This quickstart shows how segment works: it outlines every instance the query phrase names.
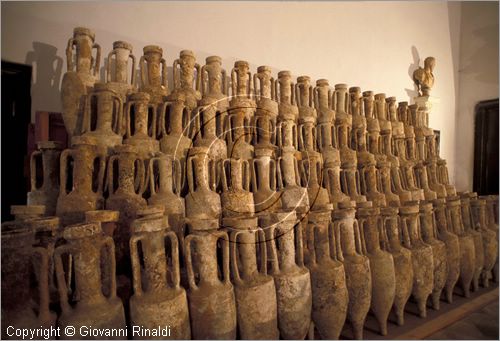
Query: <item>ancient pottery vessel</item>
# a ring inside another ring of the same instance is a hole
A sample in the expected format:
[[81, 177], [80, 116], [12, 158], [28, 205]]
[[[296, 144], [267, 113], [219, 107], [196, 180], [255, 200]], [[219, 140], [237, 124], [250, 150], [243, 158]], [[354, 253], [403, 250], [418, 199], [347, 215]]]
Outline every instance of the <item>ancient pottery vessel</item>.
[[92, 92], [87, 96], [83, 120], [82, 135], [100, 148], [102, 148], [107, 155], [111, 153], [113, 147], [122, 143], [123, 107], [123, 100], [119, 94], [113, 90], [109, 83], [96, 83]]
[[187, 160], [187, 167], [186, 176], [188, 181], [189, 191], [185, 198], [186, 212], [186, 217], [190, 219], [192, 218], [203, 219], [218, 219], [222, 211], [220, 198], [216, 191], [215, 193], [216, 169], [214, 162], [210, 160], [207, 155], [207, 148], [201, 147], [195, 147], [190, 149], [190, 154]]
[[363, 207], [358, 207], [357, 211], [357, 215], [363, 252], [368, 258], [370, 263], [372, 290], [371, 297], [371, 309], [375, 316], [379, 324], [379, 331], [381, 335], [387, 335], [387, 320], [390, 312], [393, 305], [396, 291], [396, 279], [394, 263], [392, 254], [381, 249], [380, 244], [380, 238], [379, 234], [383, 233], [383, 221], [379, 218], [380, 212], [379, 208], [370, 207], [372, 203], [366, 202], [371, 204]]
[[[237, 318], [234, 289], [230, 281], [230, 272], [229, 239], [226, 232], [218, 231], [219, 223], [218, 219], [200, 219], [194, 218], [189, 220], [190, 233], [185, 239], [185, 258], [189, 287], [188, 296], [192, 337], [196, 339], [236, 339]], [[217, 261], [217, 252], [219, 246], [222, 250], [222, 257], [221, 272], [219, 273]]]
[[388, 207], [380, 209], [382, 217], [383, 229], [381, 234], [382, 248], [392, 254], [394, 263], [395, 277], [395, 283], [396, 283], [393, 307], [397, 320], [397, 325], [404, 325], [404, 309], [409, 298], [411, 296], [413, 284], [413, 276], [412, 254], [410, 250], [402, 246], [400, 241], [401, 231], [399, 224], [398, 213], [398, 208]]
[[[81, 27], [75, 27], [73, 33], [73, 37], [69, 39], [66, 51], [67, 65], [67, 71], [63, 78], [61, 86], [61, 98], [63, 109], [63, 118], [66, 129], [70, 138], [81, 133], [83, 114], [82, 97], [86, 95], [93, 86], [97, 78], [100, 67], [100, 61], [101, 49], [99, 45], [95, 43], [95, 34], [89, 29]], [[95, 59], [91, 52], [94, 48], [97, 50]]]
[[[145, 217], [137, 219], [132, 223], [133, 234], [130, 240], [130, 249], [133, 279], [134, 294], [130, 299], [130, 317], [132, 325], [140, 325], [150, 329], [168, 326], [171, 332], [168, 337], [174, 339], [190, 339], [191, 335], [187, 297], [185, 289], [180, 286], [179, 252], [177, 235], [172, 231], [168, 231], [168, 224], [167, 217], [161, 216], [159, 217]], [[169, 253], [168, 257], [165, 245], [166, 238], [170, 242]], [[138, 247], [139, 242], [141, 245], [143, 262], [141, 262]], [[166, 335], [158, 335], [153, 339], [164, 339]]]
[[228, 218], [223, 218], [223, 225], [229, 231], [231, 262], [231, 271], [234, 284], [234, 291], [236, 300], [237, 320], [239, 335], [242, 339], [279, 339], [276, 291], [274, 280], [267, 272], [267, 258], [266, 241], [264, 231], [258, 227], [257, 217], [243, 216], [236, 216]]
[[452, 296], [454, 287], [458, 280], [460, 273], [460, 246], [459, 237], [454, 232], [454, 230], [448, 221], [446, 206], [446, 201], [442, 199], [438, 199], [433, 202], [435, 221], [437, 236], [438, 239], [445, 243], [446, 247], [446, 252], [448, 273], [445, 286], [445, 293], [448, 303], [452, 303]]
[[347, 309], [349, 300], [345, 276], [344, 265], [339, 261], [336, 238], [331, 227], [331, 211], [328, 210], [310, 212], [308, 229], [306, 233], [307, 247], [309, 250], [309, 257], [306, 257], [306, 265], [309, 269], [311, 276], [312, 300], [312, 318], [315, 326], [322, 339], [338, 339], [344, 325], [347, 314]]
[[141, 81], [140, 91], [147, 92], [150, 96], [150, 102], [156, 104], [163, 102], [163, 97], [168, 94], [167, 71], [166, 61], [163, 57], [163, 51], [161, 47], [154, 45], [148, 45], [143, 48], [144, 55], [140, 57], [139, 65]]
[[[2, 222], [1, 240], [2, 252], [2, 266], [1, 270], [2, 280], [2, 317], [1, 321], [4, 326], [11, 326], [15, 328], [49, 328], [55, 324], [55, 316], [49, 311], [49, 257], [47, 249], [42, 247], [32, 247], [35, 242], [35, 234], [29, 225], [19, 225], [19, 221]], [[30, 291], [30, 275], [32, 267], [32, 256], [39, 258], [38, 267], [34, 270], [38, 275], [38, 303], [32, 302]], [[6, 327], [2, 331], [2, 338], [9, 338]]]
[[464, 228], [462, 220], [460, 197], [456, 196], [448, 198], [446, 203], [447, 211], [447, 220], [448, 228], [452, 230], [458, 237], [459, 243], [459, 259], [460, 263], [459, 280], [464, 296], [469, 298], [471, 284], [475, 271], [476, 265], [474, 239]]
[[355, 215], [354, 202], [339, 203], [339, 208], [333, 212], [333, 226], [334, 232], [337, 237], [337, 253], [344, 265], [346, 276], [346, 283], [349, 295], [349, 301], [347, 313], [347, 318], [352, 326], [354, 339], [362, 339], [363, 335], [363, 326], [369, 309], [372, 296], [372, 283], [370, 263], [368, 258], [362, 254], [362, 250], [361, 237]]
[[[129, 145], [136, 146], [138, 154], [145, 158], [151, 157], [161, 149], [159, 143], [156, 139], [156, 109], [154, 105], [150, 103], [150, 94], [143, 92], [138, 92], [130, 96], [124, 112], [126, 129], [125, 136], [123, 143]], [[153, 114], [149, 115], [150, 107]], [[133, 117], [132, 114], [132, 107], [133, 109]]]
[[479, 280], [483, 271], [485, 263], [485, 253], [483, 244], [483, 240], [481, 232], [476, 230], [472, 213], [471, 206], [471, 199], [476, 197], [475, 193], [466, 192], [460, 194], [461, 202], [462, 219], [464, 227], [466, 234], [471, 235], [473, 239], [474, 243], [475, 255], [475, 268], [474, 272], [472, 285], [473, 291], [477, 291], [479, 288]]
[[439, 304], [441, 293], [446, 283], [448, 276], [447, 251], [446, 244], [443, 242], [437, 239], [437, 229], [434, 220], [432, 203], [420, 202], [420, 228], [422, 239], [427, 245], [431, 246], [432, 250], [434, 276], [433, 274], [434, 282], [433, 290], [431, 296], [433, 309], [438, 310], [440, 306]]
[[[498, 210], [496, 207], [498, 202], [498, 196], [489, 195], [482, 198], [486, 198], [486, 206], [487, 214], [486, 212], [487, 224], [488, 228], [489, 228], [496, 233], [496, 240], [499, 241], [499, 226], [497, 218]], [[498, 279], [499, 277], [498, 273], [499, 269], [499, 261], [498, 256], [493, 271], [493, 280], [498, 283]]]
[[189, 120], [190, 114], [187, 107], [186, 108], [184, 98], [182, 95], [178, 95], [173, 101], [164, 102], [159, 109], [159, 125], [158, 129], [160, 136], [160, 148], [162, 152], [171, 155], [176, 159], [181, 160], [181, 164], [184, 164], [188, 154], [188, 150], [192, 147], [192, 140], [187, 136], [189, 132]]
[[173, 64], [173, 74], [174, 88], [172, 92], [169, 96], [169, 100], [174, 100], [179, 94], [184, 98], [186, 106], [190, 112], [197, 107], [198, 102], [201, 98], [200, 88], [201, 74], [201, 66], [196, 62], [195, 57], [193, 52], [189, 50], [182, 50], [178, 59], [175, 60]]
[[[112, 238], [103, 235], [99, 223], [84, 223], [66, 227], [63, 233], [63, 238], [68, 242], [56, 248], [54, 254], [55, 266], [62, 313], [57, 323], [62, 329], [69, 325], [75, 327], [76, 333], [72, 338], [79, 339], [85, 337], [79, 333], [82, 326], [91, 326], [95, 328], [116, 328], [125, 333], [126, 324], [123, 305], [121, 301], [116, 295], [116, 281], [114, 276], [116, 269], [114, 243]], [[69, 296], [69, 288], [65, 279], [66, 275], [62, 263], [62, 255], [69, 254], [73, 258], [75, 289]], [[103, 283], [100, 270], [101, 261], [105, 264], [110, 275], [110, 283]], [[107, 336], [110, 339], [122, 339], [126, 334]], [[106, 291], [101, 287], [110, 284]], [[94, 336], [96, 338], [101, 339], [105, 336]], [[109, 292], [107, 296], [103, 294], [103, 291]], [[62, 332], [61, 337], [66, 337]]]
[[255, 213], [253, 195], [250, 191], [250, 174], [249, 163], [245, 160], [230, 158], [232, 159], [227, 159], [222, 162], [222, 184], [223, 192], [221, 193], [222, 215], [224, 217], [236, 217], [242, 215], [252, 215]]
[[482, 284], [485, 288], [489, 286], [489, 281], [492, 277], [492, 271], [495, 265], [498, 255], [498, 241], [496, 233], [487, 226], [488, 221], [486, 214], [486, 199], [478, 198], [471, 201], [471, 207], [473, 223], [474, 228], [481, 233], [483, 239], [484, 261], [484, 267], [481, 276], [482, 280]]
[[[27, 195], [27, 205], [41, 205], [45, 206], [47, 215], [55, 215], [58, 195], [59, 195], [59, 166], [61, 149], [61, 143], [54, 141], [42, 141], [37, 144], [38, 150], [33, 152], [30, 159], [30, 170], [31, 190]], [[42, 169], [42, 179], [39, 178], [38, 169]], [[41, 180], [41, 184], [38, 182]]]
[[411, 202], [399, 208], [400, 214], [403, 239], [403, 245], [411, 251], [412, 255], [412, 262], [414, 278], [412, 294], [418, 305], [419, 314], [422, 318], [426, 317], [426, 303], [433, 290], [434, 284], [434, 267], [432, 247], [424, 242], [421, 234], [418, 213], [419, 215], [419, 205], [415, 202]]
[[271, 224], [267, 224], [266, 233], [267, 246], [271, 268], [271, 275], [273, 276], [276, 289], [278, 316], [278, 325], [281, 339], [304, 339], [308, 333], [311, 325], [312, 297], [310, 274], [303, 261], [303, 250], [301, 224], [297, 224], [297, 214], [291, 210], [286, 212], [281, 211], [270, 215]]
[[[124, 41], [115, 41], [113, 44], [113, 49], [108, 55], [106, 70], [106, 82], [110, 88], [120, 95], [120, 97], [125, 103], [126, 97], [137, 90], [135, 90], [136, 66], [136, 59], [132, 52], [132, 45]], [[130, 82], [129, 84], [128, 59], [132, 60], [130, 76]]]
[[[72, 143], [72, 148], [64, 150], [61, 154], [60, 159], [60, 191], [56, 207], [56, 215], [61, 218], [61, 222], [63, 226], [84, 221], [86, 211], [99, 209], [103, 208], [104, 203], [103, 194], [103, 187], [106, 164], [106, 154], [85, 137], [78, 136], [73, 138]], [[71, 157], [72, 163], [69, 163]]]
[[271, 74], [271, 68], [267, 66], [259, 66], [253, 77], [254, 87], [254, 93], [256, 100], [257, 109], [255, 113], [255, 127], [253, 139], [253, 143], [256, 150], [260, 148], [276, 148], [276, 129], [278, 112], [277, 93], [277, 83]]
[[260, 148], [255, 150], [255, 157], [252, 161], [251, 167], [252, 177], [251, 175], [253, 199], [255, 207], [254, 209], [256, 214], [262, 213], [266, 214], [270, 212], [275, 212], [281, 208], [281, 202], [279, 194], [276, 190], [276, 161], [270, 157], [275, 153], [273, 149]]

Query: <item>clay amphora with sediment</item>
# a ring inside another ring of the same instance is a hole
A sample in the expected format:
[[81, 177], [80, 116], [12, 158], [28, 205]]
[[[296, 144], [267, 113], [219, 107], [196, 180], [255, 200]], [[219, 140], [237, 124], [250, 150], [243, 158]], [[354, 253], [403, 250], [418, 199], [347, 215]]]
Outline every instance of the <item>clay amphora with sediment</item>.
[[[124, 115], [126, 131], [125, 130], [124, 144], [133, 146], [137, 149], [137, 153], [142, 157], [146, 159], [152, 156], [161, 149], [159, 143], [156, 139], [156, 124], [157, 120], [156, 111], [156, 106], [150, 102], [150, 95], [145, 92], [138, 92], [129, 96], [129, 99], [125, 108]], [[149, 110], [151, 109], [153, 114], [149, 116]]]
[[452, 303], [453, 290], [458, 280], [460, 273], [460, 244], [458, 236], [454, 232], [453, 228], [449, 225], [446, 207], [446, 201], [442, 199], [438, 199], [433, 201], [436, 230], [438, 239], [445, 243], [446, 247], [446, 253], [448, 273], [444, 290], [448, 303]]
[[164, 215], [168, 217], [169, 226], [176, 233], [182, 252], [183, 248], [183, 244], [185, 219], [185, 200], [181, 196], [182, 183], [184, 182], [181, 166], [179, 160], [174, 160], [172, 156], [161, 153], [150, 160], [148, 169], [149, 175], [148, 175], [150, 195], [148, 202], [149, 205], [159, 205], [164, 208]]
[[316, 81], [316, 87], [314, 88], [315, 98], [315, 105], [318, 115], [316, 129], [317, 145], [318, 151], [322, 153], [324, 162], [326, 168], [335, 163], [340, 162], [340, 152], [335, 148], [337, 141], [335, 126], [335, 112], [331, 107], [331, 100], [332, 102], [331, 93], [332, 91], [326, 79], [321, 79]]
[[201, 85], [200, 89], [202, 97], [200, 101], [201, 106], [213, 105], [220, 114], [225, 114], [229, 106], [228, 97], [228, 92], [226, 70], [222, 68], [222, 59], [218, 56], [210, 56], [206, 58], [206, 64], [201, 69]]
[[[61, 86], [61, 98], [63, 109], [63, 120], [70, 139], [80, 134], [83, 121], [83, 105], [82, 97], [86, 95], [93, 86], [98, 76], [100, 68], [100, 59], [101, 49], [99, 45], [95, 43], [95, 34], [89, 29], [82, 27], [76, 27], [73, 31], [73, 37], [68, 40], [68, 44], [66, 49], [67, 67], [67, 71], [63, 78]], [[91, 55], [94, 48], [97, 50], [95, 58]]]
[[241, 215], [223, 219], [223, 225], [228, 231], [230, 240], [231, 270], [236, 302], [238, 332], [241, 339], [279, 339], [279, 334], [277, 316], [277, 309], [276, 290], [273, 278], [267, 272], [267, 255], [265, 235], [263, 230], [258, 227], [257, 217]]
[[[50, 216], [55, 215], [58, 195], [59, 195], [59, 173], [60, 155], [62, 147], [60, 143], [55, 141], [42, 141], [37, 143], [38, 150], [34, 151], [31, 155], [30, 162], [30, 170], [31, 190], [27, 195], [27, 205], [41, 205], [45, 206], [46, 214]], [[42, 171], [41, 185], [38, 180], [37, 172], [40, 168]]]
[[[132, 52], [132, 45], [124, 41], [115, 41], [113, 44], [113, 50], [108, 55], [106, 70], [106, 82], [109, 88], [116, 92], [125, 103], [128, 95], [136, 91], [136, 59]], [[132, 61], [130, 72], [130, 84], [129, 81], [129, 69], [128, 60], [131, 59]]]
[[255, 211], [253, 195], [250, 191], [250, 170], [248, 161], [240, 159], [230, 158], [232, 159], [227, 159], [222, 162], [222, 186], [223, 192], [221, 193], [222, 215], [224, 217], [234, 217], [242, 215], [253, 215]]
[[363, 335], [363, 326], [370, 307], [372, 288], [371, 270], [368, 257], [364, 256], [362, 252], [361, 236], [355, 216], [354, 202], [348, 202], [346, 203], [340, 203], [338, 209], [333, 211], [333, 226], [334, 232], [337, 237], [337, 252], [339, 259], [344, 265], [346, 276], [346, 283], [349, 295], [349, 301], [347, 313], [347, 317], [352, 327], [354, 339], [362, 339]]
[[[155, 337], [147, 337], [153, 339], [163, 339], [167, 337], [174, 339], [190, 339], [191, 335], [187, 297], [185, 289], [180, 286], [180, 273], [178, 240], [174, 231], [169, 231], [167, 217], [163, 216], [157, 217], [150, 217], [146, 216], [135, 220], [132, 224], [133, 233], [130, 242], [130, 249], [133, 279], [134, 294], [130, 299], [130, 317], [132, 325], [140, 325], [150, 329], [163, 328], [168, 325], [171, 335], [159, 335]], [[168, 256], [165, 244], [165, 240], [169, 241], [169, 252]], [[138, 251], [139, 242], [141, 246], [143, 262]]]
[[256, 148], [267, 148], [276, 144], [276, 129], [278, 112], [277, 91], [277, 83], [271, 74], [271, 68], [267, 66], [259, 66], [253, 77], [254, 85], [254, 94], [255, 96], [257, 109], [255, 115], [255, 119], [254, 144]]
[[219, 194], [215, 192], [216, 186], [216, 167], [213, 162], [207, 155], [209, 149], [202, 147], [194, 147], [189, 150], [189, 155], [187, 161], [187, 166], [186, 175], [188, 182], [189, 191], [185, 198], [186, 212], [187, 219], [218, 219], [222, 213], [221, 202]]
[[309, 251], [308, 257], [305, 258], [306, 265], [309, 269], [311, 276], [312, 298], [312, 317], [314, 324], [322, 339], [338, 339], [344, 325], [347, 313], [348, 302], [349, 298], [346, 283], [344, 267], [338, 258], [337, 241], [332, 229], [331, 220], [331, 210], [323, 210], [309, 212], [309, 223], [306, 233], [306, 246]]
[[407, 302], [412, 293], [413, 281], [413, 274], [412, 255], [410, 250], [401, 245], [401, 229], [399, 225], [398, 212], [398, 208], [392, 207], [380, 208], [382, 218], [383, 228], [380, 237], [382, 243], [382, 249], [391, 253], [394, 261], [395, 279], [396, 286], [393, 306], [393, 310], [396, 316], [398, 326], [404, 325], [404, 310]]
[[[498, 200], [498, 196], [489, 195], [487, 196], [481, 197], [486, 200], [486, 211], [487, 227], [496, 233], [496, 240], [499, 241], [499, 228], [498, 221], [496, 221], [496, 216], [498, 213], [496, 207]], [[498, 279], [499, 277], [498, 273], [499, 269], [499, 261], [498, 256], [493, 271], [493, 280], [498, 283]]]
[[368, 202], [361, 207], [358, 207], [356, 213], [358, 221], [363, 254], [368, 257], [370, 265], [372, 289], [371, 296], [371, 310], [377, 319], [379, 327], [379, 331], [381, 335], [387, 335], [387, 320], [390, 312], [393, 306], [396, 290], [396, 277], [393, 256], [388, 252], [380, 248], [380, 236], [383, 232], [383, 221], [380, 217], [380, 212], [379, 208], [371, 207], [371, 202]]
[[[235, 302], [234, 288], [230, 281], [230, 268], [229, 239], [227, 233], [223, 231], [216, 231], [219, 227], [219, 220], [211, 218], [207, 219], [194, 218], [189, 220], [190, 233], [185, 239], [185, 260], [189, 287], [188, 296], [192, 337], [196, 339], [235, 339], [237, 334], [237, 316]], [[217, 253], [220, 246], [222, 252], [221, 263], [219, 266]]]
[[496, 233], [488, 227], [488, 223], [486, 209], [486, 199], [478, 197], [470, 201], [473, 223], [474, 228], [481, 233], [483, 239], [484, 261], [484, 266], [482, 274], [481, 273], [482, 284], [485, 288], [489, 286], [489, 281], [492, 277], [492, 271], [495, 265], [498, 255], [498, 241]]
[[139, 66], [141, 80], [140, 91], [148, 93], [150, 96], [150, 102], [156, 104], [162, 103], [164, 96], [168, 95], [167, 72], [166, 60], [163, 57], [163, 51], [161, 47], [154, 45], [148, 45], [143, 48], [144, 55], [140, 57]]
[[293, 83], [292, 76], [290, 71], [279, 71], [278, 74], [277, 87], [278, 109], [279, 121], [287, 120], [291, 120], [296, 122], [299, 114], [296, 99], [296, 95], [295, 84]]
[[313, 87], [309, 76], [301, 76], [297, 78], [296, 90], [296, 94], [297, 104], [299, 112], [299, 118], [309, 117], [314, 118], [314, 122], [317, 117], [317, 113], [314, 104], [314, 96]]
[[471, 200], [477, 196], [476, 193], [466, 192], [460, 193], [461, 209], [462, 218], [464, 229], [466, 234], [471, 235], [474, 241], [475, 257], [475, 268], [473, 277], [472, 286], [473, 291], [477, 291], [479, 288], [479, 280], [483, 271], [485, 263], [485, 253], [483, 244], [483, 240], [481, 232], [476, 230], [472, 214], [471, 205]]
[[106, 155], [111, 154], [113, 147], [122, 143], [122, 136], [124, 132], [123, 127], [123, 105], [124, 101], [120, 95], [107, 83], [96, 83], [93, 89], [86, 98], [82, 131], [82, 135], [91, 141], [104, 151]]
[[[464, 230], [464, 226], [462, 221], [460, 197], [457, 196], [447, 197], [446, 206], [446, 215], [447, 219], [446, 222], [449, 231], [454, 233], [458, 237], [459, 247], [459, 277], [458, 282], [459, 282], [465, 297], [469, 297], [470, 293], [470, 287], [475, 270], [475, 252], [473, 236], [469, 234]], [[450, 274], [451, 276], [452, 270], [450, 266]], [[437, 216], [439, 228], [439, 215], [438, 218]], [[450, 248], [452, 253], [453, 248]]]
[[255, 214], [274, 212], [281, 208], [281, 200], [276, 185], [276, 161], [271, 158], [274, 152], [274, 149], [259, 148], [255, 150], [255, 157], [251, 162], [251, 179], [253, 199], [255, 207]]
[[114, 148], [115, 155], [110, 156], [108, 160], [106, 186], [109, 196], [106, 202], [106, 209], [120, 212], [118, 232], [116, 230], [115, 239], [117, 246], [117, 261], [120, 273], [128, 263], [129, 247], [128, 247], [131, 231], [131, 222], [136, 219], [137, 211], [147, 207], [147, 202], [142, 196], [145, 189], [145, 172], [143, 159], [139, 156], [135, 147], [131, 145], [121, 145]]
[[189, 50], [182, 50], [180, 53], [179, 58], [174, 61], [173, 66], [173, 72], [174, 88], [172, 92], [169, 96], [169, 100], [175, 100], [178, 95], [181, 95], [184, 100], [189, 112], [196, 108], [201, 97], [200, 89], [201, 81], [201, 66], [197, 63], [193, 52]]
[[420, 202], [420, 228], [423, 241], [427, 244], [432, 247], [432, 252], [434, 275], [433, 274], [434, 283], [431, 296], [433, 309], [435, 310], [439, 310], [441, 293], [445, 286], [448, 276], [447, 249], [445, 243], [437, 239], [438, 235], [436, 225], [434, 220], [432, 203], [424, 202]]
[[253, 131], [253, 121], [256, 104], [253, 98], [252, 81], [252, 76], [249, 70], [248, 62], [244, 61], [236, 61], [231, 72], [231, 81], [232, 96], [230, 102], [228, 122], [228, 130], [226, 135], [228, 150], [228, 157], [233, 158], [239, 158], [247, 160], [253, 158], [254, 147], [251, 143]]
[[[100, 151], [96, 145], [84, 137], [77, 136], [72, 139], [72, 147], [63, 151], [60, 157], [60, 193], [57, 201], [56, 212], [57, 216], [61, 218], [61, 222], [63, 226], [78, 223], [84, 221], [86, 211], [100, 209], [104, 207], [103, 191], [103, 187], [106, 165], [106, 156], [104, 152]], [[72, 164], [69, 163], [71, 157]]]
[[[7, 334], [7, 327], [12, 326], [16, 328], [49, 328], [55, 324], [55, 316], [49, 311], [49, 256], [46, 248], [40, 247], [32, 247], [35, 242], [35, 234], [29, 225], [20, 224], [20, 220], [2, 223], [1, 239], [2, 255], [1, 260], [2, 316], [1, 321], [3, 326], [2, 331], [2, 339], [13, 337]], [[32, 256], [40, 261], [33, 263], [38, 267], [34, 270], [38, 277], [38, 304], [34, 303], [30, 294], [30, 277], [32, 266]]]
[[446, 198], [447, 194], [447, 192], [446, 187], [442, 184], [438, 182], [437, 173], [437, 158], [429, 158], [424, 164], [426, 165], [428, 178], [429, 188], [436, 193], [438, 199], [439, 198]]
[[[72, 337], [61, 332], [61, 338], [71, 338], [80, 339], [84, 337], [79, 331], [82, 326], [91, 326], [95, 328], [113, 328], [120, 329], [122, 334], [106, 337], [110, 339], [120, 339], [126, 336], [126, 325], [123, 305], [121, 301], [116, 295], [116, 286], [115, 273], [116, 269], [114, 243], [112, 237], [104, 236], [99, 223], [84, 223], [80, 224], [67, 226], [63, 233], [63, 237], [68, 243], [55, 248], [54, 257], [62, 313], [57, 323], [62, 329], [68, 326], [75, 326], [76, 333]], [[62, 255], [71, 255], [74, 263], [74, 280], [75, 290], [69, 295], [70, 288], [66, 283], [66, 275], [62, 263]], [[111, 280], [107, 283], [103, 282], [101, 274], [101, 261], [105, 264]], [[97, 336], [84, 335], [87, 337], [100, 339], [105, 338], [101, 335]], [[108, 284], [109, 288], [103, 291], [103, 286]]]
[[312, 299], [310, 273], [304, 265], [303, 257], [302, 230], [301, 225], [297, 220], [297, 213], [293, 210], [275, 212], [262, 218], [268, 222], [262, 224], [265, 228], [269, 263], [271, 264], [271, 274], [275, 281], [278, 313], [278, 327], [281, 339], [303, 339], [308, 334], [311, 324]]
[[423, 190], [425, 200], [430, 201], [434, 200], [438, 198], [437, 193], [431, 189], [429, 185], [428, 178], [427, 169], [423, 161], [417, 161], [414, 167], [417, 182], [417, 186]]
[[420, 230], [419, 217], [419, 207], [418, 202], [410, 202], [403, 206], [399, 209], [401, 220], [401, 224], [403, 239], [403, 245], [412, 252], [412, 262], [414, 278], [412, 294], [417, 303], [420, 317], [427, 317], [426, 307], [427, 299], [432, 293], [434, 285], [434, 266], [432, 248], [431, 246], [423, 242]]
[[321, 154], [315, 151], [310, 151], [303, 154], [307, 156], [300, 161], [300, 168], [301, 182], [302, 186], [307, 187], [307, 188], [311, 210], [317, 210], [334, 209], [330, 201], [328, 190], [323, 185], [323, 163]]

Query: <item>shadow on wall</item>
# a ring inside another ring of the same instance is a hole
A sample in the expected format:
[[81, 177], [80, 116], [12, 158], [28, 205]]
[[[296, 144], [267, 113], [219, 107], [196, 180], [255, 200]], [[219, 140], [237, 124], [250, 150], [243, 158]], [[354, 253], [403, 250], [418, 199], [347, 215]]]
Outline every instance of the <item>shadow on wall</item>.
[[416, 47], [412, 45], [411, 50], [411, 51], [413, 59], [413, 63], [409, 66], [408, 70], [408, 74], [411, 81], [413, 85], [413, 89], [405, 88], [405, 90], [410, 100], [410, 104], [414, 103], [414, 98], [418, 96], [419, 95], [418, 91], [418, 87], [415, 84], [413, 80], [413, 72], [420, 67], [420, 58], [419, 53]]
[[473, 76], [476, 81], [485, 83], [496, 84], [498, 83], [498, 45], [492, 44], [487, 42], [498, 41], [498, 26], [490, 25], [474, 30], [473, 33], [473, 39], [477, 42], [478, 46], [471, 53], [467, 53], [463, 61], [463, 65], [460, 70], [461, 73]]
[[32, 103], [37, 103], [37, 108], [42, 109], [52, 108], [54, 103], [60, 103], [60, 90], [59, 90], [61, 78], [63, 62], [63, 58], [57, 55], [57, 48], [51, 45], [44, 43], [35, 41], [33, 44], [33, 51], [29, 51], [26, 56], [25, 63], [33, 67], [31, 89], [32, 99]]

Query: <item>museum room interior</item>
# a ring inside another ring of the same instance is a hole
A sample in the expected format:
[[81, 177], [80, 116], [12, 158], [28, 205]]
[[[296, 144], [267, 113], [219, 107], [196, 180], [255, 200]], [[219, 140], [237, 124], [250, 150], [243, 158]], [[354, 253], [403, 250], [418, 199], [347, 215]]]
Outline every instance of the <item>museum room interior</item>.
[[499, 1], [302, 1], [149, 1], [141, 2], [1, 2], [2, 121], [1, 230], [1, 337], [11, 339], [499, 339], [498, 239], [499, 139], [498, 99], [499, 95]]

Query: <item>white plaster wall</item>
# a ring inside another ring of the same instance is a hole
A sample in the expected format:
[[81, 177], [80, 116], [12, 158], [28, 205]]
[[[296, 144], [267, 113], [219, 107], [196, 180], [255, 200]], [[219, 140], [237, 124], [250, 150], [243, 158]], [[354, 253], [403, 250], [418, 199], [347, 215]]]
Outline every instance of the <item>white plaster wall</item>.
[[498, 64], [499, 42], [499, 11], [498, 2], [462, 2], [461, 7], [461, 20], [459, 66], [458, 72], [459, 76], [459, 88], [457, 100], [456, 139], [456, 152], [455, 182], [458, 190], [472, 190], [473, 180], [474, 145], [474, 111], [476, 104], [480, 101], [498, 98], [499, 92], [499, 68]]
[[[162, 45], [167, 62], [171, 64], [181, 49], [192, 49], [202, 65], [206, 56], [215, 54], [221, 56], [225, 67], [230, 70], [235, 60], [242, 59], [249, 61], [254, 71], [257, 65], [269, 65], [276, 71], [287, 69], [297, 75], [310, 75], [313, 79], [328, 78], [331, 85], [342, 83], [396, 96], [398, 101], [411, 100], [416, 95], [410, 75], [420, 61], [431, 54], [438, 62], [434, 72], [436, 80], [432, 94], [439, 102], [434, 105], [430, 119], [430, 126], [441, 131], [441, 155], [448, 160], [451, 179], [454, 175], [455, 159], [454, 145], [455, 141], [455, 73], [452, 52], [456, 45], [451, 37], [448, 4], [444, 2], [392, 2], [202, 2], [44, 3], [36, 2], [2, 3], [2, 60], [38, 65], [32, 91], [33, 110], [60, 111], [59, 84], [65, 69], [65, 46], [74, 26], [87, 26], [95, 31], [97, 40], [106, 56], [115, 40], [125, 40], [133, 44], [135, 56], [140, 56], [144, 45], [155, 44]], [[63, 61], [62, 70], [57, 70], [57, 64]]]

